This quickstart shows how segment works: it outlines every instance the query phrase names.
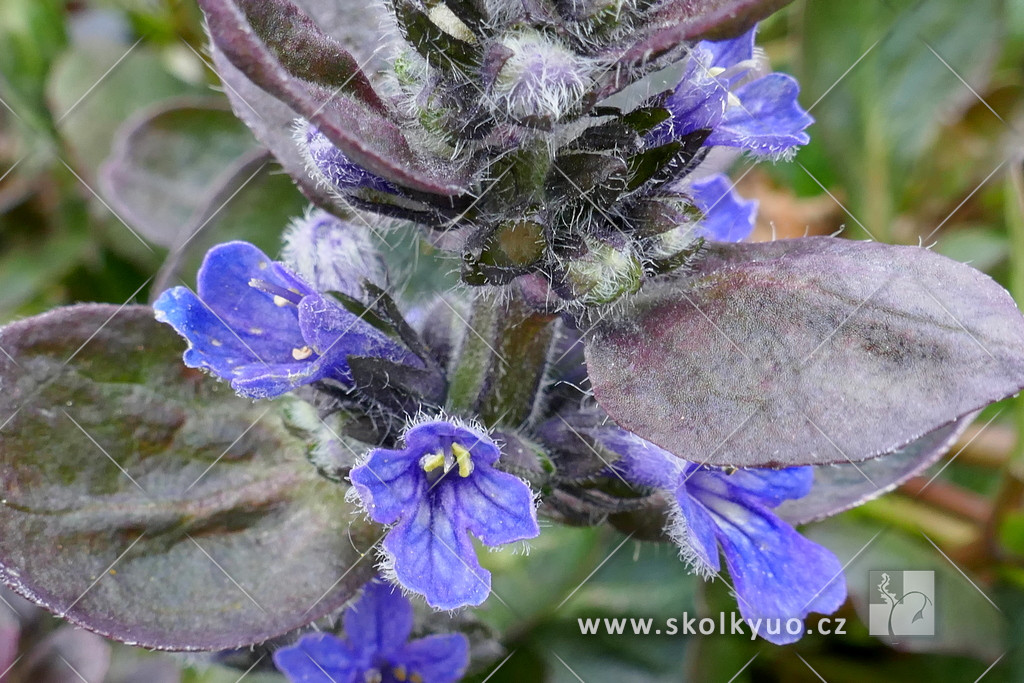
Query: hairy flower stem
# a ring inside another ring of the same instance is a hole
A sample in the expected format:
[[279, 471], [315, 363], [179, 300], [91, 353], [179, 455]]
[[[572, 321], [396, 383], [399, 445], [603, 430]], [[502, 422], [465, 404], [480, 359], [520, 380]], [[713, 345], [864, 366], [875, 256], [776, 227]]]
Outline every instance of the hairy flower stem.
[[459, 365], [451, 379], [448, 407], [452, 412], [472, 412], [478, 414], [487, 426], [492, 427], [498, 424], [519, 425], [528, 418], [533, 406], [535, 396], [543, 378], [553, 334], [554, 315], [535, 313], [519, 300], [501, 303], [494, 294], [484, 293], [475, 298], [469, 330], [464, 338]]

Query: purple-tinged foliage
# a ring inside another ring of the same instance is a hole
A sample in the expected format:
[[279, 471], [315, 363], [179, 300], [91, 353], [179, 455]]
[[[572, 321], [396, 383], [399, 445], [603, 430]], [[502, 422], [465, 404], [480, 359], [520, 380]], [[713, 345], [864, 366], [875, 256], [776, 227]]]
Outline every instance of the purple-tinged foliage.
[[410, 352], [327, 295], [320, 293], [280, 263], [274, 262], [256, 247], [244, 242], [230, 242], [210, 249], [199, 272], [196, 292], [181, 286], [164, 292], [154, 305], [158, 320], [169, 324], [190, 343], [183, 357], [187, 366], [205, 369], [230, 382], [237, 393], [253, 398], [269, 398], [319, 380], [330, 379], [346, 384], [351, 382], [348, 356], [372, 356], [415, 365], [419, 363]]
[[750, 244], [709, 244], [691, 273], [650, 282], [624, 308], [594, 321], [586, 340], [587, 366], [597, 401], [617, 424], [664, 448], [716, 466], [779, 466], [856, 462], [894, 452], [918, 438], [1024, 387], [1024, 322], [1008, 292], [982, 273], [925, 249], [819, 237]]
[[612, 466], [630, 482], [662, 491], [670, 503], [667, 533], [680, 547], [682, 557], [690, 564], [694, 572], [706, 577], [717, 575], [721, 567], [718, 548], [724, 556], [741, 613], [757, 634], [778, 645], [797, 641], [805, 631], [802, 626], [796, 634], [781, 626], [791, 619], [804, 620], [810, 612], [832, 614], [846, 599], [846, 589], [840, 561], [827, 549], [803, 537], [772, 511], [783, 501], [802, 498], [810, 492], [814, 478], [814, 467], [799, 467], [776, 470], [758, 469], [723, 470], [686, 461], [624, 430], [611, 426], [592, 430], [602, 444], [621, 457]]
[[481, 604], [490, 593], [490, 573], [479, 565], [469, 534], [492, 547], [532, 538], [539, 534], [533, 495], [527, 483], [494, 467], [500, 453], [498, 445], [481, 429], [442, 417], [413, 424], [404, 435], [404, 448], [397, 450], [379, 448], [371, 451], [364, 462], [350, 472], [353, 486], [371, 519], [382, 524], [393, 525], [382, 542], [386, 568], [405, 589], [424, 595], [430, 605], [441, 610]]
[[362, 595], [343, 613], [344, 639], [328, 633], [308, 633], [294, 645], [276, 650], [273, 657], [276, 666], [293, 683], [364, 683], [368, 681], [430, 683], [453, 683], [461, 679], [470, 659], [468, 639], [460, 633], [436, 634], [410, 641], [414, 623], [413, 607], [397, 588], [387, 583], [373, 581], [365, 586]]

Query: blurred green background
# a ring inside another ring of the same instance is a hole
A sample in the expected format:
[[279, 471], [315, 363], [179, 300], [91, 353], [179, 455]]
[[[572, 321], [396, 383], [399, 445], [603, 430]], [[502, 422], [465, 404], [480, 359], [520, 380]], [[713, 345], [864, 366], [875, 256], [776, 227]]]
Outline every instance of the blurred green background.
[[[1024, 681], [1024, 447], [1016, 438], [1024, 419], [1024, 401], [1014, 400], [990, 408], [943, 461], [899, 492], [806, 530], [846, 561], [851, 599], [838, 615], [847, 619], [846, 635], [811, 636], [784, 648], [740, 636], [583, 636], [578, 617], [668, 618], [733, 610], [734, 602], [721, 582], [705, 585], [688, 576], [672, 548], [638, 544], [609, 530], [547, 529], [531, 555], [489, 554], [496, 596], [515, 595], [515, 608], [492, 596], [481, 618], [506, 632], [505, 653], [474, 676], [477, 681], [976, 681]], [[287, 218], [300, 212], [305, 203], [278, 168], [261, 160], [246, 129], [224, 112], [225, 100], [205, 56], [200, 12], [191, 2], [166, 0], [107, 1], [1, 0], [0, 22], [0, 323], [80, 301], [147, 302], [156, 283], [189, 275], [210, 242], [243, 236], [272, 252]], [[760, 41], [775, 68], [795, 74], [803, 86], [802, 102], [817, 119], [811, 142], [791, 163], [736, 163], [739, 191], [762, 202], [757, 239], [839, 233], [848, 237], [928, 246], [987, 272], [1024, 300], [1024, 1], [799, 0], [761, 25]], [[890, 644], [868, 635], [865, 620], [869, 570], [930, 568], [936, 572], [937, 636]], [[83, 680], [69, 665], [88, 648], [107, 651], [99, 638], [84, 638], [71, 650], [54, 646], [58, 625], [4, 594], [0, 622], [22, 624], [21, 661], [2, 683]], [[260, 661], [251, 672], [214, 665], [196, 656], [149, 654], [113, 645], [111, 670], [84, 677], [90, 681], [279, 681]], [[122, 169], [147, 202], [126, 208], [108, 195], [103, 164], [134, 126], [146, 119], [159, 121], [167, 137]], [[182, 225], [204, 228], [171, 268], [164, 260], [181, 246]], [[159, 220], [137, 220], [148, 205]], [[920, 485], [942, 470], [926, 491]]]

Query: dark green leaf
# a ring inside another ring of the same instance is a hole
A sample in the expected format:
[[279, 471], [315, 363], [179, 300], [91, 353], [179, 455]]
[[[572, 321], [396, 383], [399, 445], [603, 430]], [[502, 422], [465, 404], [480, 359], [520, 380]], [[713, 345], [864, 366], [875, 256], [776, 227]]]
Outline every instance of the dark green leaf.
[[235, 396], [227, 386], [184, 367], [180, 358], [182, 343], [171, 329], [156, 322], [150, 308], [84, 304], [13, 323], [0, 331], [0, 344], [11, 356], [0, 356], [0, 413], [9, 416], [0, 438], [0, 479], [3, 483], [0, 523], [0, 572], [7, 583], [50, 610], [103, 635], [150, 647], [170, 649], [225, 649], [261, 641], [310, 622], [343, 604], [374, 569], [362, 556], [374, 539], [355, 518], [342, 489], [319, 478], [306, 461], [307, 440], [285, 421], [287, 413], [310, 408], [292, 399], [259, 405]]

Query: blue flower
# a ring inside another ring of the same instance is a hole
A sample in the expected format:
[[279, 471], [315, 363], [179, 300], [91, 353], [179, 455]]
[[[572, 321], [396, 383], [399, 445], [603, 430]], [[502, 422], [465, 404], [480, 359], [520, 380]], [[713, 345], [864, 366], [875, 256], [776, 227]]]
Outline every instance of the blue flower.
[[353, 162], [313, 125], [300, 120], [296, 125], [296, 140], [305, 159], [308, 172], [315, 179], [342, 195], [365, 189], [394, 194], [400, 194], [400, 190], [389, 181], [366, 170]]
[[463, 634], [438, 634], [408, 642], [413, 626], [413, 608], [409, 601], [392, 585], [372, 581], [365, 588], [360, 598], [344, 612], [343, 621], [346, 637], [342, 639], [327, 633], [314, 633], [303, 636], [295, 645], [277, 650], [273, 656], [276, 667], [294, 683], [364, 683], [368, 681], [421, 683], [450, 683], [460, 680], [469, 661], [468, 642]]
[[665, 492], [671, 511], [667, 534], [680, 545], [682, 557], [690, 562], [695, 572], [708, 577], [720, 571], [719, 546], [724, 555], [737, 597], [740, 613], [756, 633], [776, 644], [795, 642], [806, 631], [802, 624], [796, 634], [785, 626], [790, 619], [804, 620], [810, 612], [833, 613], [847, 598], [840, 561], [829, 550], [805, 538], [771, 511], [785, 500], [804, 497], [813, 484], [813, 467], [796, 467], [778, 470], [762, 469], [742, 469], [731, 472], [687, 462], [629, 432], [612, 426], [593, 430], [600, 442], [622, 457], [613, 465], [627, 480]]
[[500, 454], [498, 446], [482, 430], [447, 419], [437, 418], [414, 425], [405, 432], [403, 450], [374, 449], [350, 474], [354, 489], [372, 519], [380, 524], [394, 524], [382, 542], [386, 565], [390, 565], [399, 584], [425, 596], [430, 605], [441, 610], [481, 604], [490, 593], [490, 573], [480, 566], [469, 533], [490, 547], [536, 537], [539, 533], [533, 496], [529, 486], [518, 478], [493, 468]]
[[230, 382], [236, 393], [253, 398], [273, 397], [318, 380], [331, 379], [350, 384], [348, 356], [374, 356], [411, 364], [421, 364], [417, 358], [399, 344], [340, 305], [336, 300], [318, 292], [282, 264], [274, 262], [256, 247], [247, 242], [230, 242], [213, 247], [206, 256], [197, 276], [197, 294], [183, 286], [164, 291], [154, 305], [157, 320], [169, 324], [190, 343], [183, 360], [188, 367], [203, 368]]
[[711, 131], [703, 145], [737, 147], [761, 156], [776, 158], [792, 153], [796, 147], [810, 142], [805, 130], [814, 120], [798, 104], [799, 84], [790, 76], [778, 72], [757, 77], [754, 53], [754, 28], [738, 38], [717, 42], [703, 41], [694, 46], [689, 54], [682, 78], [665, 103], [672, 117], [650, 134], [653, 143], [658, 145], [705, 128]]
[[688, 192], [694, 203], [704, 214], [698, 234], [710, 240], [726, 242], [737, 242], [746, 239], [752, 231], [755, 223], [758, 205], [757, 200], [745, 200], [733, 191], [731, 182], [726, 175], [718, 174], [689, 183]]

